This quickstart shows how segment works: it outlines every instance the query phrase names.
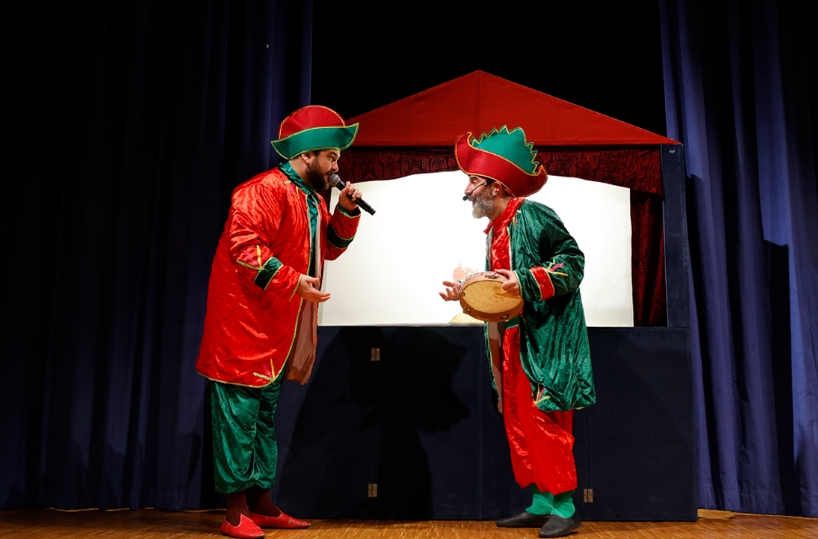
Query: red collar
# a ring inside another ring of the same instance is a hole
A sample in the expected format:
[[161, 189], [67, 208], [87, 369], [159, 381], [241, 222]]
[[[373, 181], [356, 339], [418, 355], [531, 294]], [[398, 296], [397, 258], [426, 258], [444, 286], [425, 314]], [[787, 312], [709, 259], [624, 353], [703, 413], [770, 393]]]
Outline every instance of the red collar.
[[506, 227], [513, 219], [519, 207], [525, 199], [524, 197], [514, 197], [509, 202], [507, 206], [501, 215], [493, 221], [490, 221], [487, 227], [484, 231], [487, 235], [491, 229], [501, 229]]

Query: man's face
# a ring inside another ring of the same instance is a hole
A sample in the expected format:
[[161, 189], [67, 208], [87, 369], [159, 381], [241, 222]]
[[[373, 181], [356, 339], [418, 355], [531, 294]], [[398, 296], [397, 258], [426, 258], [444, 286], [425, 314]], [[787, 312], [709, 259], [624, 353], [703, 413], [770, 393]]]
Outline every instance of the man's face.
[[307, 163], [307, 176], [306, 180], [309, 185], [317, 191], [321, 191], [326, 190], [329, 186], [329, 176], [337, 172], [338, 168], [338, 161], [340, 157], [340, 151], [336, 150], [324, 150], [319, 152], [312, 152]]
[[489, 217], [493, 214], [495, 209], [494, 198], [491, 192], [491, 189], [487, 179], [477, 176], [470, 176], [469, 181], [465, 193], [469, 196], [472, 203], [472, 213], [475, 218]]

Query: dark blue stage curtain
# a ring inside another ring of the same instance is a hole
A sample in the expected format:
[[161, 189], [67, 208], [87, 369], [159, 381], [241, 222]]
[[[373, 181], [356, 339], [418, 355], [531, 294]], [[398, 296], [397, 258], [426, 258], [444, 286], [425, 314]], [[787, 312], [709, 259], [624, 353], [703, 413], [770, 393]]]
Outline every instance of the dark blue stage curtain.
[[2, 390], [0, 394], [0, 507], [115, 508], [194, 508], [206, 506], [213, 487], [200, 477], [213, 467], [206, 460], [205, 379], [195, 373], [210, 266], [234, 186], [277, 163], [270, 144], [284, 115], [310, 101], [312, 0], [272, 1], [187, 0], [136, 2], [101, 1], [15, 2], [2, 8], [3, 60], [0, 127], [3, 137], [1, 223], [4, 253], [0, 271]]
[[818, 517], [818, 238], [818, 179], [815, 172], [818, 138], [818, 8], [814, 1], [662, 0], [661, 13], [668, 135], [685, 144], [692, 281], [693, 344], [696, 386], [700, 507], [738, 511]]

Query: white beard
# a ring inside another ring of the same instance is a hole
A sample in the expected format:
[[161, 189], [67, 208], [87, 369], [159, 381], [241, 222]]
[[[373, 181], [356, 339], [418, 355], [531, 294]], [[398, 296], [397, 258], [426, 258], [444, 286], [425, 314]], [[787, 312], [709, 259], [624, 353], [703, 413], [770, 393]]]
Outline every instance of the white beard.
[[494, 199], [489, 196], [484, 196], [481, 194], [476, 197], [473, 202], [472, 213], [473, 217], [477, 219], [493, 215], [495, 208]]

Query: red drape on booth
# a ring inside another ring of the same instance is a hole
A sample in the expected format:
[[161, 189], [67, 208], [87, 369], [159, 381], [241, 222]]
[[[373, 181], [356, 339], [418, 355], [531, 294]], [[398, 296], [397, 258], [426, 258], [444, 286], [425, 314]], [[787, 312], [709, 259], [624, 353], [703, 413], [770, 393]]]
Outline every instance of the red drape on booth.
[[[632, 255], [632, 277], [634, 326], [666, 326], [666, 295], [665, 290], [661, 168], [659, 147], [649, 147], [606, 148], [592, 147], [537, 147], [540, 159], [549, 174], [602, 182], [631, 189]], [[339, 163], [339, 173], [346, 181], [359, 182], [395, 179], [416, 174], [458, 170], [452, 148], [354, 147], [346, 151]]]

